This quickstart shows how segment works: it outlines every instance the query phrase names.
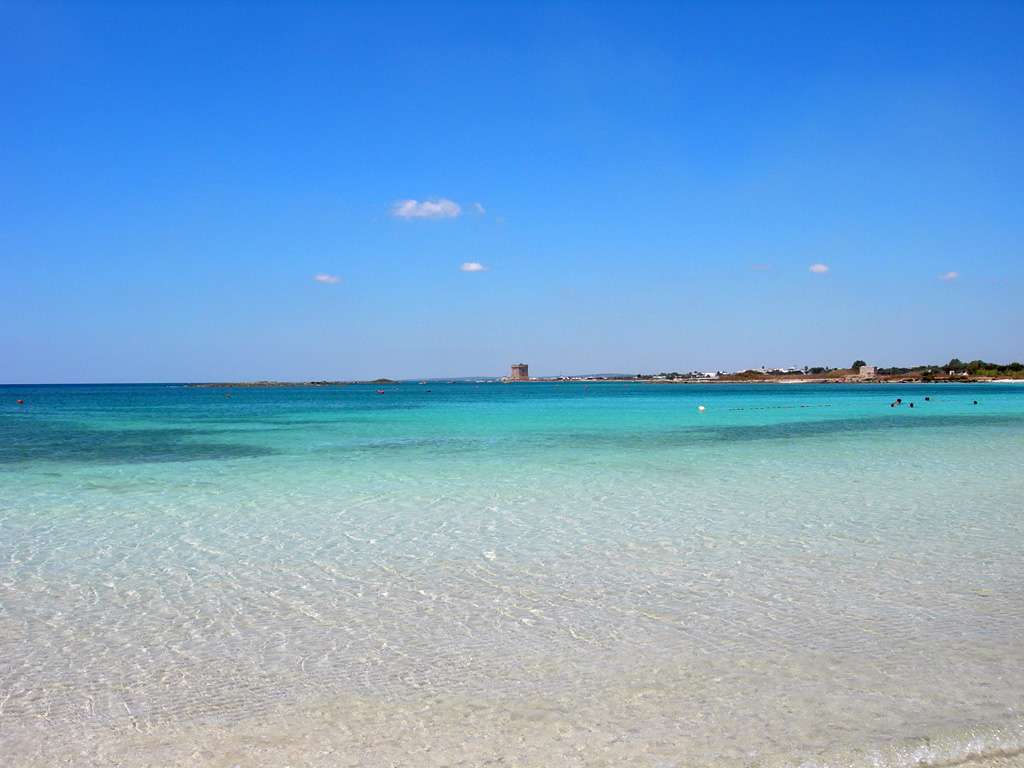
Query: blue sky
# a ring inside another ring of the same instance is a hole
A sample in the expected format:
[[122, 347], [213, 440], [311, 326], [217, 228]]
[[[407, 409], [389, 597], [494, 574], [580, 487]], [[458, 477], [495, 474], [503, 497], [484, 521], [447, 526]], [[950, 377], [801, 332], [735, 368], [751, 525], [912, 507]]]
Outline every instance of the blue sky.
[[38, 382], [411, 377], [501, 374], [513, 360], [527, 360], [535, 373], [725, 369], [761, 365], [845, 365], [857, 357], [885, 365], [976, 358], [1024, 359], [1024, 6], [1019, 3], [321, 3], [32, 3], [0, 3], [0, 382]]

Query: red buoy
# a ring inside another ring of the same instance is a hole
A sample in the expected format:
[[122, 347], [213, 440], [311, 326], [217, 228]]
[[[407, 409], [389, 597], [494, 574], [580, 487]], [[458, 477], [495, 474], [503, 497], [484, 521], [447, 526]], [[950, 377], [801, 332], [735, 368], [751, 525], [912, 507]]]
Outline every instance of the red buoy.
[[24, 405], [24, 401], [23, 399], [19, 399], [16, 401], [18, 405]]
[[378, 394], [384, 394], [386, 390], [382, 389], [377, 389], [376, 392]]

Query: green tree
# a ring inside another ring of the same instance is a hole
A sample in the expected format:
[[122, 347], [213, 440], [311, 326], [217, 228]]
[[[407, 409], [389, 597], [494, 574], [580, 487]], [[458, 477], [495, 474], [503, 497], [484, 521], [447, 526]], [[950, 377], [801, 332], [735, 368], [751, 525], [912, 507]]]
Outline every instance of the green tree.
[[852, 369], [858, 369], [859, 367], [867, 365], [866, 361], [860, 360], [855, 360], [851, 366]]

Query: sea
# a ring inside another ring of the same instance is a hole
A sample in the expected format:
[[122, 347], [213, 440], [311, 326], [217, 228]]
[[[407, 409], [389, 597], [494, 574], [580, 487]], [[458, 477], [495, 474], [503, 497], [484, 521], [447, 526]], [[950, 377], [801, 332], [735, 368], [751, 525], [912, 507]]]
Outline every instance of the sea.
[[695, 385], [616, 383], [431, 383], [230, 389], [164, 385], [0, 386], [0, 761], [5, 766], [795, 766], [907, 767], [1020, 757], [1024, 747], [1024, 386], [1016, 384]]

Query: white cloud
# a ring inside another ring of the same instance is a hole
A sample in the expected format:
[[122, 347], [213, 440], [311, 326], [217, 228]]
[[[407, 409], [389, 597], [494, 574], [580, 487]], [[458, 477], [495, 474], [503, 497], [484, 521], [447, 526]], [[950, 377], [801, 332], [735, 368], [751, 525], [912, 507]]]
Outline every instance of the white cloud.
[[340, 282], [341, 278], [335, 275], [320, 273], [313, 276], [313, 280], [322, 284], [336, 284]]
[[950, 282], [955, 280], [959, 277], [959, 273], [955, 271], [950, 271], [940, 275], [939, 279], [943, 281]]
[[483, 215], [487, 212], [485, 208], [480, 202], [475, 202], [472, 204], [476, 213]]
[[395, 203], [392, 208], [392, 215], [398, 218], [406, 219], [439, 218], [454, 218], [459, 216], [462, 211], [460, 204], [445, 198], [440, 198], [435, 200], [418, 201], [414, 199], [401, 200]]
[[485, 266], [479, 263], [475, 262], [466, 262], [461, 265], [460, 270], [464, 272], [482, 272], [488, 270]]
[[829, 268], [826, 264], [816, 263], [809, 266], [809, 271], [816, 274], [823, 274], [828, 272]]

